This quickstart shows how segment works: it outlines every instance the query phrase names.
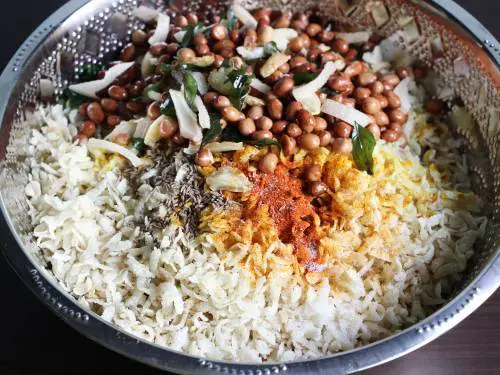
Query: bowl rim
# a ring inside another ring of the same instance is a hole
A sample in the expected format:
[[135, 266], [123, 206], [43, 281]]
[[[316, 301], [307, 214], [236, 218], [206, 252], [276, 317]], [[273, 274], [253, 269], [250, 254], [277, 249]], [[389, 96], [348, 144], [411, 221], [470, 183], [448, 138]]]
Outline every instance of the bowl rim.
[[[481, 272], [454, 298], [425, 319], [391, 336], [364, 346], [317, 359], [276, 363], [260, 364], [210, 360], [169, 349], [135, 336], [104, 320], [92, 311], [84, 309], [72, 296], [65, 292], [58, 282], [35, 262], [33, 255], [26, 251], [19, 235], [15, 232], [3, 199], [0, 194], [0, 247], [9, 264], [28, 287], [44, 304], [66, 323], [83, 335], [111, 350], [135, 360], [154, 367], [179, 373], [202, 373], [275, 374], [287, 372], [294, 373], [343, 374], [359, 371], [387, 362], [417, 349], [438, 337], [459, 323], [481, 305], [500, 285], [500, 252], [498, 248]], [[88, 6], [101, 6], [111, 4], [111, 0], [98, 1], [88, 0], [71, 0], [53, 13], [27, 38], [6, 66], [0, 78], [0, 87], [4, 94], [0, 99], [1, 129], [9, 101], [18, 77], [31, 59], [38, 47], [59, 26], [81, 8]], [[451, 19], [469, 34], [483, 49], [495, 63], [496, 67], [500, 68], [500, 45], [494, 36], [475, 18], [463, 8], [451, 0], [433, 0], [423, 1], [415, 0], [414, 2], [431, 5]]]

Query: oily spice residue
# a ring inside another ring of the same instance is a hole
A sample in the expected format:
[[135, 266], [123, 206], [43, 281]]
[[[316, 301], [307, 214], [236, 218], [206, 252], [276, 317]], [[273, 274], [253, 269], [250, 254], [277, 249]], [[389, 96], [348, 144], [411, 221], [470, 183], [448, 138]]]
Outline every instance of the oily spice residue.
[[253, 174], [248, 177], [254, 185], [251, 194], [257, 203], [244, 213], [247, 218], [251, 218], [257, 208], [262, 205], [267, 205], [269, 209], [269, 214], [276, 226], [280, 240], [293, 245], [297, 259], [302, 264], [307, 266], [318, 262], [318, 255], [317, 248], [319, 240], [319, 236], [316, 230], [315, 221], [317, 216], [311, 203], [312, 197], [304, 194], [301, 180], [290, 175], [287, 169], [279, 166], [273, 174]]

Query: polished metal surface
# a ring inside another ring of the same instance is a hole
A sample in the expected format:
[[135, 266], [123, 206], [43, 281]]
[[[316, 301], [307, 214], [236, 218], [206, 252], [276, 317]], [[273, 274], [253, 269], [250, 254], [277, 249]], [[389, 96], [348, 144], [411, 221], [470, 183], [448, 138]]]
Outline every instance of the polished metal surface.
[[[107, 0], [72, 0], [47, 19], [24, 43], [7, 66], [0, 79], [0, 199], [0, 245], [16, 272], [50, 309], [81, 333], [111, 349], [149, 365], [179, 373], [194, 373], [275, 374], [282, 373], [341, 374], [350, 373], [388, 361], [418, 348], [450, 329], [481, 305], [500, 286], [500, 158], [498, 154], [500, 138], [500, 44], [480, 23], [453, 1], [445, 0], [424, 1], [382, 0], [326, 1], [317, 12], [332, 15], [343, 24], [370, 27], [385, 36], [400, 32], [399, 43], [439, 74], [445, 84], [452, 89], [452, 96], [458, 96], [477, 121], [469, 128], [456, 130], [468, 140], [468, 153], [476, 189], [490, 203], [487, 211], [489, 223], [484, 241], [478, 246], [466, 272], [463, 283], [457, 286], [457, 293], [448, 303], [426, 319], [391, 337], [357, 349], [315, 360], [259, 365], [213, 361], [182, 354], [132, 336], [102, 320], [95, 313], [85, 310], [57, 282], [51, 273], [45, 269], [31, 236], [31, 227], [24, 195], [24, 187], [29, 169], [26, 153], [27, 138], [30, 130], [23, 121], [38, 102], [40, 78], [52, 81], [55, 96], [76, 78], [83, 63], [91, 61], [105, 60], [120, 47], [132, 28], [141, 24], [130, 17], [131, 10], [140, 5], [163, 7], [163, 1]], [[245, 0], [243, 4], [250, 7], [264, 5], [295, 10], [306, 9], [318, 4], [316, 0], [271, 0], [267, 1]], [[190, 2], [172, 1], [177, 10], [197, 10], [210, 12], [226, 3], [195, 0]]]

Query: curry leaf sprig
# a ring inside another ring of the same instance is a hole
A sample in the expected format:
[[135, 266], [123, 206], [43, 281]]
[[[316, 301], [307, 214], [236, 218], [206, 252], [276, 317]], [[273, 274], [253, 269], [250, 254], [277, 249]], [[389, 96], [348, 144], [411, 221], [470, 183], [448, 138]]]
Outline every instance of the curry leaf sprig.
[[244, 68], [241, 68], [230, 71], [227, 75], [227, 79], [226, 82], [231, 82], [231, 88], [229, 94], [229, 98], [231, 102], [238, 110], [242, 109], [245, 99], [248, 95], [250, 90], [250, 84], [254, 77], [252, 74], [248, 74]]
[[194, 77], [190, 71], [186, 69], [184, 69], [180, 71], [180, 72], [182, 76], [184, 89], [184, 96], [187, 102], [190, 107], [193, 107], [194, 101], [198, 90], [197, 83]]
[[367, 129], [355, 122], [353, 127], [352, 138], [353, 147], [352, 154], [357, 167], [359, 169], [366, 172], [371, 175], [373, 174], [373, 151], [376, 144], [376, 140], [373, 134]]
[[185, 33], [180, 43], [182, 47], [189, 47], [193, 45], [193, 41], [194, 35], [198, 34], [199, 33], [205, 33], [209, 31], [213, 25], [211, 26], [206, 26], [201, 23], [199, 23], [192, 25], [188, 25], [186, 26], [181, 30], [185, 32]]
[[230, 33], [235, 27], [236, 27], [238, 22], [238, 18], [236, 17], [232, 8], [229, 8], [223, 20], [222, 19], [222, 24], [224, 24], [227, 28]]
[[265, 55], [273, 55], [271, 54], [276, 53], [280, 52], [279, 48], [277, 46], [276, 42], [272, 41], [267, 43], [264, 46], [264, 51]]
[[162, 115], [175, 118], [176, 117], [176, 113], [175, 108], [173, 104], [173, 102], [169, 96], [168, 98], [161, 103], [160, 108], [160, 112]]
[[313, 80], [317, 77], [317, 73], [307, 72], [296, 72], [298, 73], [294, 73], [293, 77], [294, 81], [294, 84], [298, 86], [299, 85], [305, 84], [312, 81]]
[[223, 129], [220, 135], [223, 141], [238, 142], [242, 142], [248, 144], [253, 145], [258, 148], [262, 148], [262, 147], [274, 145], [280, 147], [280, 143], [274, 139], [269, 139], [255, 140], [247, 136], [242, 135], [236, 127], [232, 126], [228, 126]]
[[160, 68], [162, 72], [171, 74], [175, 72], [175, 73], [180, 74], [182, 78], [182, 82], [184, 89], [184, 96], [189, 106], [193, 107], [194, 102], [198, 89], [197, 82], [192, 73], [190, 72], [196, 67], [189, 64], [176, 64], [178, 65], [170, 64], [163, 64]]
[[202, 147], [208, 143], [212, 141], [217, 137], [221, 135], [222, 131], [223, 131], [221, 123], [221, 116], [219, 113], [215, 112], [211, 112], [210, 114], [209, 112], [210, 122], [210, 128], [205, 130], [203, 136], [201, 145]]
[[202, 147], [207, 144], [213, 141], [215, 138], [220, 137], [222, 141], [237, 142], [242, 142], [248, 144], [253, 145], [258, 148], [261, 148], [267, 146], [276, 146], [280, 147], [280, 143], [276, 140], [270, 139], [255, 140], [249, 137], [242, 135], [236, 127], [232, 126], [227, 126], [223, 129], [221, 123], [221, 118], [220, 114], [215, 112], [210, 114], [211, 124], [210, 128], [204, 131], [203, 137], [201, 145]]
[[145, 149], [146, 145], [145, 147], [144, 139], [139, 137], [133, 137], [132, 139], [132, 143], [133, 147], [137, 152], [139, 155], [142, 154]]
[[103, 69], [103, 65], [99, 63], [88, 63], [83, 66], [79, 75], [79, 82], [85, 82], [94, 80], [98, 79], [99, 72]]

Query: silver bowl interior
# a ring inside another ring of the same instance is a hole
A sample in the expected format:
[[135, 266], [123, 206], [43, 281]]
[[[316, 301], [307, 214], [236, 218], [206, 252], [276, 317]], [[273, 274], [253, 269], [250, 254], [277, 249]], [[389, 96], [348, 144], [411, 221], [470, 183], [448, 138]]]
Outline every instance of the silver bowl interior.
[[[66, 322], [92, 339], [118, 352], [153, 366], [181, 373], [205, 373], [224, 372], [252, 374], [285, 373], [349, 373], [385, 362], [418, 348], [456, 325], [488, 298], [500, 284], [500, 155], [500, 105], [499, 43], [474, 18], [450, 0], [421, 1], [385, 0], [330, 0], [319, 5], [317, 1], [275, 0], [264, 1], [244, 0], [241, 4], [250, 8], [265, 6], [280, 9], [312, 11], [332, 17], [348, 30], [369, 28], [386, 37], [398, 32], [396, 42], [438, 74], [449, 89], [447, 100], [461, 100], [475, 120], [469, 126], [455, 130], [467, 140], [467, 153], [475, 189], [486, 200], [489, 222], [484, 240], [476, 246], [475, 253], [448, 303], [425, 320], [391, 337], [364, 347], [317, 360], [278, 364], [257, 365], [211, 361], [165, 349], [132, 336], [106, 323], [92, 312], [82, 309], [71, 296], [62, 289], [50, 272], [46, 270], [31, 236], [32, 230], [23, 191], [29, 171], [26, 149], [30, 129], [23, 122], [35, 106], [40, 103], [40, 80], [50, 80], [56, 98], [67, 85], [78, 77], [79, 69], [87, 62], [107, 61], [121, 47], [133, 28], [143, 26], [131, 16], [131, 10], [140, 5], [165, 9], [167, 4], [160, 0], [94, 0], [72, 0], [56, 12], [35, 31], [14, 56], [0, 78], [0, 85], [3, 94], [0, 100], [0, 170], [1, 244], [5, 254], [18, 274], [39, 297]], [[173, 0], [169, 12], [196, 11], [208, 14], [216, 13], [228, 4], [221, 2], [196, 0], [189, 2]]]

